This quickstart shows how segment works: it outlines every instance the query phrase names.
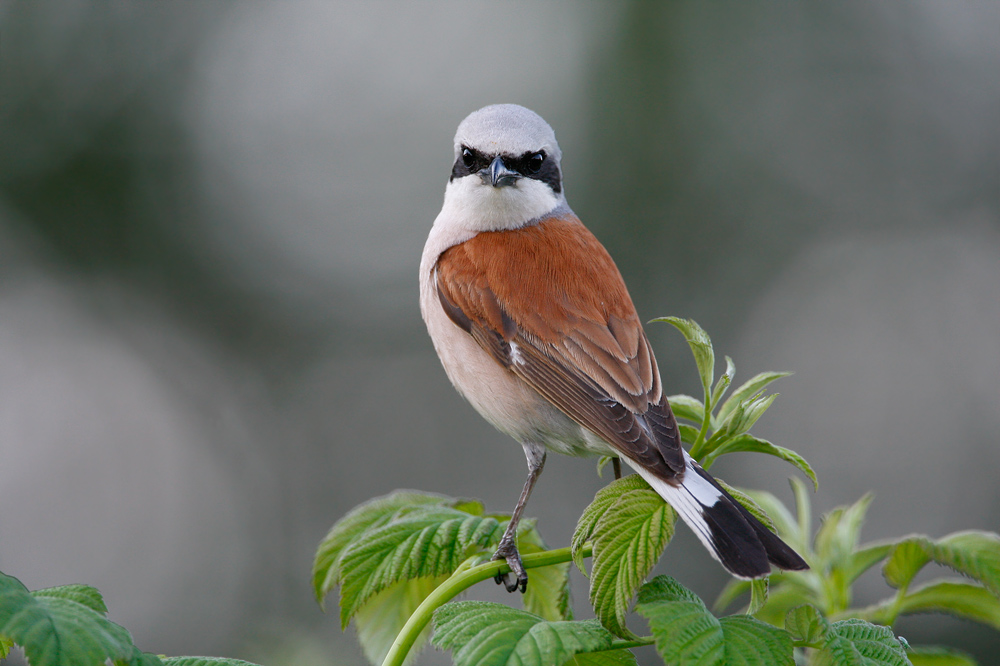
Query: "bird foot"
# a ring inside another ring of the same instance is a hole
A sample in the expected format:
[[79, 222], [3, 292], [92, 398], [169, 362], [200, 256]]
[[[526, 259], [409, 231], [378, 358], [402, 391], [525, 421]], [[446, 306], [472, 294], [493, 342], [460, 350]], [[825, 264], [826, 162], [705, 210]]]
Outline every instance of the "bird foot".
[[528, 578], [515, 542], [512, 540], [502, 539], [491, 560], [505, 560], [515, 577], [513, 583], [508, 579], [509, 573], [497, 574], [494, 579], [497, 584], [503, 584], [508, 592], [513, 592], [519, 589], [523, 594], [526, 589]]

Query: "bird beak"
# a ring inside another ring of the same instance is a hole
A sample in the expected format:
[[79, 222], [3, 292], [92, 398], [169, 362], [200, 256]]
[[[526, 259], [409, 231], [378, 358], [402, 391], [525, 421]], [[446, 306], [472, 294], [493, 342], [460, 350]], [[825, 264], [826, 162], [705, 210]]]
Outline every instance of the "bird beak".
[[500, 156], [496, 156], [488, 168], [481, 171], [481, 175], [485, 181], [490, 182], [493, 187], [500, 187], [512, 185], [521, 177], [518, 172], [508, 169]]

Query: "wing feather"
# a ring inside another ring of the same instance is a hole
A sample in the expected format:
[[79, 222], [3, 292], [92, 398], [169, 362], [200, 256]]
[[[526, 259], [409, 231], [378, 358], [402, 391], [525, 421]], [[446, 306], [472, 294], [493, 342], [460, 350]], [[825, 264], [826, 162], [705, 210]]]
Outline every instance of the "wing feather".
[[574, 216], [564, 216], [512, 231], [482, 233], [445, 251], [439, 258], [434, 273], [441, 305], [454, 323], [470, 334], [487, 353], [578, 423], [607, 441], [610, 445], [664, 479], [671, 480], [682, 473], [685, 465], [676, 422], [662, 391], [654, 356], [619, 272], [604, 248]]

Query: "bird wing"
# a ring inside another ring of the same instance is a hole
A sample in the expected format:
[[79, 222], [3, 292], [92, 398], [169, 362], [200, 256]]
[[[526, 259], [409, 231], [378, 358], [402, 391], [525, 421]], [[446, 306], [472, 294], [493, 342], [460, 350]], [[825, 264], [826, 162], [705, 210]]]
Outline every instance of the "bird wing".
[[452, 321], [472, 336], [487, 353], [574, 420], [602, 438], [621, 453], [668, 481], [682, 473], [685, 465], [676, 421], [662, 392], [655, 359], [619, 270], [602, 245], [573, 215], [567, 214], [515, 230], [482, 233], [441, 253], [434, 270], [440, 303]]

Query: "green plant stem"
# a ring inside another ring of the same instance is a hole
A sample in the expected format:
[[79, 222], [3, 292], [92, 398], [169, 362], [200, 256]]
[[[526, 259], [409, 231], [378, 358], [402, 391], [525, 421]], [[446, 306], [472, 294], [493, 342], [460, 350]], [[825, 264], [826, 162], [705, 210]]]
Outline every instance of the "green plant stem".
[[706, 436], [711, 420], [713, 406], [711, 403], [711, 397], [707, 388], [705, 390], [704, 414], [700, 430], [697, 438], [690, 450], [690, 456], [696, 460], [701, 460], [703, 446], [706, 440]]
[[606, 650], [599, 650], [603, 652], [624, 649], [628, 649], [636, 647], [642, 647], [654, 644], [654, 638], [651, 636], [647, 637], [643, 637], [632, 640], [616, 639], [612, 643]]
[[[426, 597], [406, 622], [394, 641], [381, 666], [401, 666], [409, 651], [432, 617], [434, 610], [446, 603], [473, 585], [501, 574], [511, 572], [509, 567], [504, 561], [491, 561], [475, 566], [462, 565], [445, 581]], [[525, 569], [537, 568], [571, 561], [573, 556], [569, 547], [524, 555], [522, 561]], [[592, 547], [588, 544], [583, 547], [583, 557], [589, 557], [592, 553]]]
[[898, 618], [902, 608], [904, 598], [908, 592], [909, 582], [908, 582], [900, 586], [893, 600], [892, 604], [888, 610], [887, 615], [884, 619], [887, 626], [892, 627]]

